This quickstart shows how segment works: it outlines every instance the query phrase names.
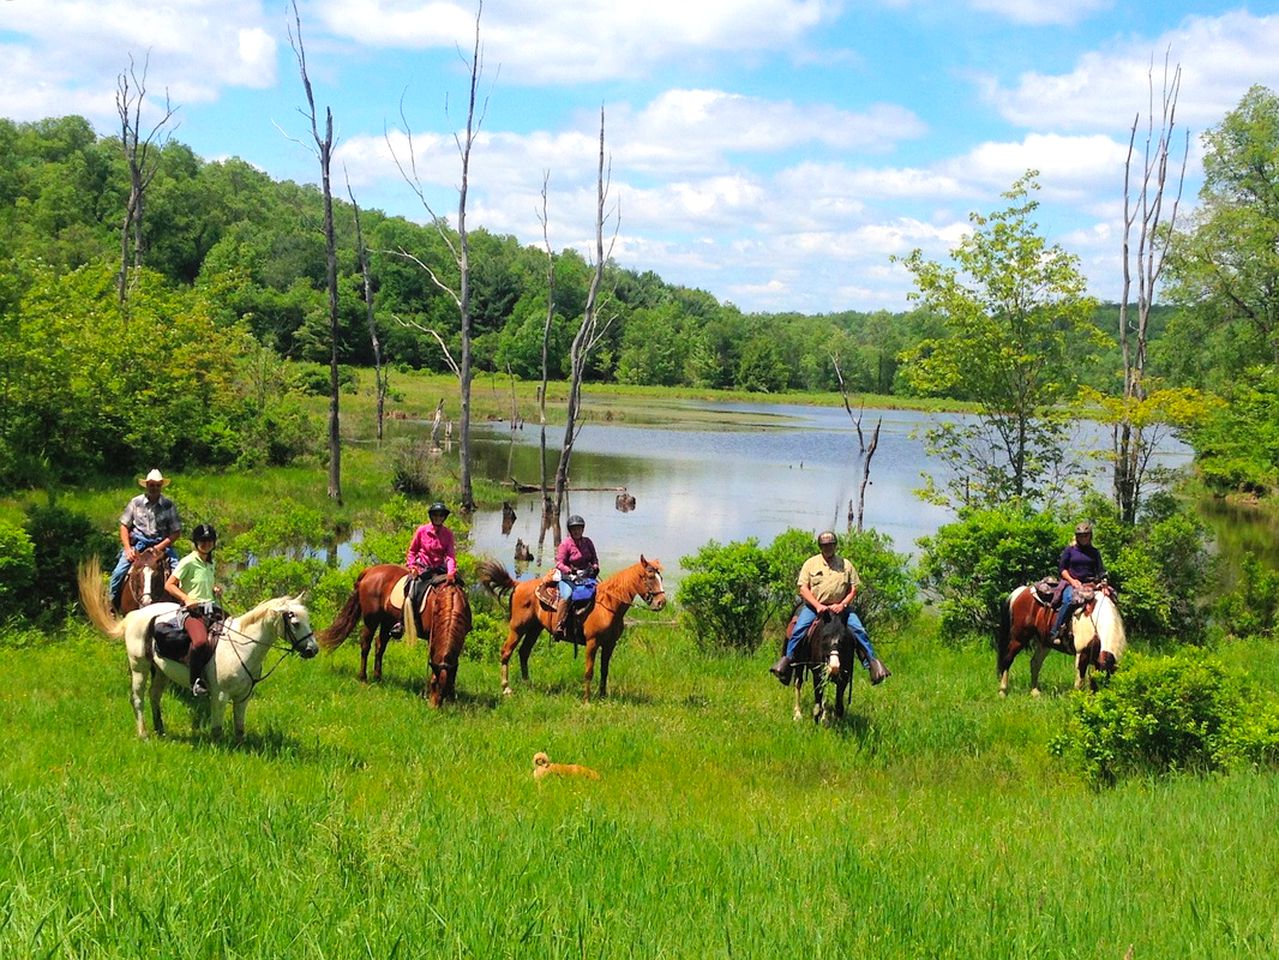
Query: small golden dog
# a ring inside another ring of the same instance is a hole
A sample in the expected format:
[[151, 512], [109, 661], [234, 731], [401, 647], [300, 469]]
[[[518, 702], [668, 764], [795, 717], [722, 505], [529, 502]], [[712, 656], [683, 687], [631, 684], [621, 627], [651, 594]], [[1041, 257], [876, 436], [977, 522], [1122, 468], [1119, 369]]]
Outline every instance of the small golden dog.
[[539, 780], [549, 775], [566, 776], [574, 776], [597, 780], [601, 779], [601, 775], [593, 769], [582, 765], [557, 763], [551, 762], [548, 755], [544, 752], [537, 752], [533, 758], [534, 767], [533, 772], [534, 778]]

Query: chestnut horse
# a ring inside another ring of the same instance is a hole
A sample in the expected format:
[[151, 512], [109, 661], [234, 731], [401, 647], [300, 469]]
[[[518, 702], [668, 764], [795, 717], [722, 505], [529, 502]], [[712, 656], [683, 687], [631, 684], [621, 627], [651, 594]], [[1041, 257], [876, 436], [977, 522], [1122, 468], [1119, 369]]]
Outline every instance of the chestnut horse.
[[[600, 655], [599, 697], [606, 697], [609, 665], [614, 648], [624, 628], [624, 615], [638, 596], [653, 610], [662, 610], [666, 602], [659, 560], [646, 560], [642, 554], [638, 562], [599, 582], [593, 607], [581, 628], [586, 648], [584, 679], [584, 701], [589, 702], [596, 655]], [[498, 594], [511, 590], [509, 634], [501, 653], [502, 694], [509, 696], [512, 692], [509, 682], [509, 661], [518, 643], [522, 678], [529, 681], [528, 658], [543, 628], [549, 631], [553, 628], [554, 612], [543, 609], [535, 594], [540, 579], [516, 582], [502, 565], [491, 560], [480, 562], [478, 573], [480, 582]]]
[[1000, 697], [1007, 694], [1010, 668], [1018, 652], [1026, 646], [1031, 647], [1031, 694], [1039, 697], [1039, 674], [1041, 666], [1049, 651], [1054, 649], [1076, 656], [1076, 689], [1082, 690], [1087, 682], [1092, 690], [1097, 684], [1087, 675], [1091, 666], [1112, 675], [1126, 645], [1124, 626], [1108, 586], [1100, 585], [1094, 590], [1084, 589], [1075, 592], [1082, 603], [1071, 616], [1071, 634], [1054, 643], [1049, 639], [1057, 611], [1036, 599], [1031, 586], [1018, 587], [1001, 607], [1001, 621], [997, 638], [997, 669]]
[[[429, 639], [428, 661], [430, 677], [422, 695], [430, 699], [431, 706], [438, 709], [443, 699], [454, 700], [458, 663], [465, 639], [472, 626], [472, 617], [468, 598], [462, 583], [454, 581], [436, 584], [424, 597], [421, 614], [421, 627]], [[405, 617], [404, 634], [406, 645], [415, 646], [418, 634], [417, 617]]]
[[161, 550], [156, 547], [150, 547], [138, 552], [128, 571], [120, 595], [119, 610], [120, 616], [155, 602], [173, 601], [164, 586], [171, 572], [171, 564], [167, 549]]
[[381, 681], [383, 658], [392, 627], [401, 619], [403, 598], [392, 601], [392, 594], [398, 581], [409, 574], [408, 568], [394, 564], [381, 564], [366, 568], [357, 577], [353, 592], [335, 620], [328, 628], [316, 635], [322, 649], [330, 652], [343, 642], [358, 622], [362, 623], [360, 639], [361, 659], [358, 680], [367, 683], [367, 662], [375, 631], [378, 635], [374, 669], [374, 681]]

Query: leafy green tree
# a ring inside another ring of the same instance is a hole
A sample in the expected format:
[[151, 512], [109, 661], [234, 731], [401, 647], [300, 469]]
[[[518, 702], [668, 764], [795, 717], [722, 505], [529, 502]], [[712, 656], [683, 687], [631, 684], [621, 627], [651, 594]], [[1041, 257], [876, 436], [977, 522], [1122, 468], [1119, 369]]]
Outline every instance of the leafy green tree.
[[1029, 196], [1038, 186], [1031, 171], [1003, 195], [1012, 205], [989, 215], [971, 214], [973, 229], [951, 253], [953, 266], [927, 261], [918, 249], [902, 262], [915, 278], [914, 300], [939, 318], [943, 335], [926, 339], [907, 352], [907, 376], [919, 391], [975, 401], [978, 411], [975, 423], [940, 423], [927, 432], [928, 447], [953, 469], [953, 479], [944, 490], [930, 483], [927, 492], [937, 502], [990, 506], [1011, 499], [1035, 500], [1047, 494], [1046, 485], [1065, 465], [1064, 424], [1053, 408], [1071, 392], [1083, 349], [1099, 342], [1100, 334], [1090, 322], [1095, 304], [1085, 295], [1086, 283], [1075, 257], [1058, 246], [1047, 246], [1031, 217], [1039, 204]]
[[1279, 366], [1250, 368], [1226, 394], [1227, 402], [1216, 407], [1198, 423], [1191, 435], [1200, 474], [1210, 488], [1219, 493], [1244, 492], [1259, 495], [1272, 495], [1279, 491]]

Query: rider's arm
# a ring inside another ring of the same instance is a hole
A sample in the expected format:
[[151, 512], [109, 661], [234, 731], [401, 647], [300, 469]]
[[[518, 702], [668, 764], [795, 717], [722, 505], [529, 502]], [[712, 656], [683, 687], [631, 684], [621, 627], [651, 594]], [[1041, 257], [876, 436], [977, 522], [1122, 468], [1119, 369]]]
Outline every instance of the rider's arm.
[[451, 531], [445, 528], [439, 534], [445, 549], [445, 561], [446, 575], [452, 577], [456, 575], [457, 567], [455, 551], [455, 538]]
[[411, 571], [416, 572], [419, 566], [419, 557], [420, 547], [419, 542], [422, 535], [422, 526], [416, 530], [406, 553], [405, 564]]
[[132, 562], [136, 558], [136, 553], [133, 548], [131, 541], [130, 530], [128, 526], [122, 523], [119, 528], [120, 538], [125, 556]]
[[556, 556], [556, 567], [562, 574], [571, 574], [574, 570], [568, 563], [568, 557], [572, 542], [571, 538], [565, 538], [561, 543], [557, 549]]
[[165, 591], [177, 599], [184, 606], [190, 605], [193, 601], [191, 597], [183, 591], [176, 571], [171, 573], [165, 583]]
[[820, 614], [826, 607], [815, 596], [807, 584], [799, 584], [799, 593], [806, 603], [814, 610]]

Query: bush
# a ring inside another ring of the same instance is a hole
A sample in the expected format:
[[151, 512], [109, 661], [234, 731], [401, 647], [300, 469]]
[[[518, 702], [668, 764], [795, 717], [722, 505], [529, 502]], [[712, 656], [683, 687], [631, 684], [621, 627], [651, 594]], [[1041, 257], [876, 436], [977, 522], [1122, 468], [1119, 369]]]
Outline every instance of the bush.
[[406, 443], [397, 444], [393, 449], [391, 458], [392, 478], [392, 489], [399, 493], [424, 498], [430, 497], [432, 490], [431, 473], [433, 462], [429, 440], [415, 439]]
[[755, 537], [744, 541], [721, 545], [712, 539], [694, 555], [681, 558], [681, 564], [687, 572], [678, 589], [677, 599], [684, 620], [700, 649], [752, 652], [762, 644], [764, 625], [794, 589], [792, 585], [785, 594], [779, 593], [777, 572], [767, 553], [760, 548]]
[[87, 516], [53, 504], [29, 508], [24, 528], [33, 546], [34, 579], [30, 595], [43, 609], [60, 617], [76, 597], [77, 566], [83, 561], [96, 556], [104, 566], [113, 565], [120, 547], [117, 539], [99, 530]]
[[1237, 637], [1259, 637], [1279, 640], [1279, 571], [1269, 569], [1252, 552], [1246, 552], [1242, 560], [1238, 583], [1233, 591], [1218, 598], [1214, 613], [1226, 634]]
[[1227, 669], [1215, 658], [1181, 654], [1162, 658], [1131, 657], [1106, 688], [1094, 696], [1077, 698], [1068, 728], [1051, 741], [1049, 750], [1072, 761], [1096, 785], [1110, 784], [1125, 776], [1223, 770], [1243, 765], [1279, 763], [1279, 703], [1260, 699], [1243, 676]]
[[942, 526], [933, 537], [922, 538], [919, 542], [924, 551], [920, 565], [921, 582], [939, 599], [941, 637], [953, 641], [970, 634], [995, 634], [1001, 606], [1013, 589], [1050, 573], [1056, 574], [1055, 564], [1069, 537], [1067, 527], [1050, 514], [1033, 512], [1015, 505], [965, 513], [958, 522]]
[[30, 592], [36, 578], [35, 553], [33, 543], [25, 530], [8, 522], [0, 521], [0, 620], [16, 613], [25, 613], [30, 605]]
[[[328, 365], [306, 364], [297, 367], [295, 376], [299, 389], [308, 394], [318, 396], [330, 396], [331, 374]], [[339, 393], [352, 394], [358, 392], [359, 380], [358, 372], [353, 366], [340, 364], [338, 368]]]

